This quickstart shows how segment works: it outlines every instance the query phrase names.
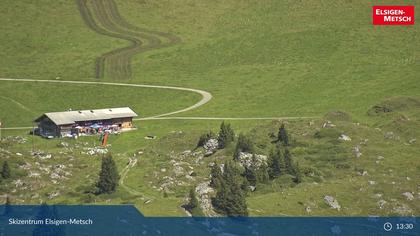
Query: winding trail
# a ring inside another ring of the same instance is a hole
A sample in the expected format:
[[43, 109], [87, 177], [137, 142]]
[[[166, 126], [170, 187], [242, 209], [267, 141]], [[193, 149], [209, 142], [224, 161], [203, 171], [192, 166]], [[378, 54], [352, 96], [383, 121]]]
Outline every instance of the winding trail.
[[[167, 113], [155, 115], [149, 117], [139, 118], [136, 120], [145, 120], [156, 119], [160, 117], [171, 115], [192, 110], [201, 106], [207, 103], [212, 99], [212, 95], [208, 92], [203, 90], [196, 89], [183, 87], [165, 86], [155, 85], [140, 84], [122, 83], [91, 81], [78, 81], [56, 80], [48, 80], [26, 79], [0, 78], [0, 81], [26, 82], [43, 83], [53, 83], [76, 84], [102, 85], [112, 86], [129, 87], [149, 88], [164, 89], [179, 90], [197, 93], [201, 95], [202, 99], [193, 105], [183, 109]], [[24, 128], [22, 127], [15, 127], [18, 128]]]
[[137, 54], [152, 50], [174, 45], [181, 42], [180, 38], [169, 33], [151, 30], [132, 25], [125, 20], [119, 13], [117, 6], [113, 0], [75, 0], [82, 18], [87, 26], [92, 30], [99, 34], [128, 41], [130, 45], [107, 52], [96, 59], [95, 66], [95, 78], [102, 79], [106, 75], [113, 79], [130, 79], [132, 75], [131, 64], [132, 57]]

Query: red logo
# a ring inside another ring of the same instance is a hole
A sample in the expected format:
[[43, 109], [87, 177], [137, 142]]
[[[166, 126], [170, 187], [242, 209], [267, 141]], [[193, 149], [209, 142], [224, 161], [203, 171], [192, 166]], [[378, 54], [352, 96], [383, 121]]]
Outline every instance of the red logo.
[[414, 6], [373, 6], [372, 8], [373, 20], [373, 25], [413, 25], [415, 21]]

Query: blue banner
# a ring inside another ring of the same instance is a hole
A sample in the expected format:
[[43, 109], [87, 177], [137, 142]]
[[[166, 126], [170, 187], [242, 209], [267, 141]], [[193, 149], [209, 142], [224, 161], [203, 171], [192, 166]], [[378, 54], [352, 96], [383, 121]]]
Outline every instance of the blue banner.
[[290, 217], [258, 217], [236, 218], [218, 217], [214, 218], [198, 217], [145, 217], [134, 207], [130, 205], [85, 206], [55, 205], [39, 205], [35, 206], [23, 205], [2, 205], [0, 209], [0, 235], [35, 235], [119, 235], [215, 235], [222, 235], [226, 236], [241, 235], [257, 236], [262, 235], [372, 235], [420, 235], [419, 217]]

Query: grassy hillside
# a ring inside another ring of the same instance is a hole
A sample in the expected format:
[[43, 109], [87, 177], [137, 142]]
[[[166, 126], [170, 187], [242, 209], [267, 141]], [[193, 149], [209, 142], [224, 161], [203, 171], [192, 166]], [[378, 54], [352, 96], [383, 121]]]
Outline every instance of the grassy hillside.
[[[267, 154], [272, 146], [268, 135], [277, 131], [280, 123], [286, 122], [294, 143], [290, 151], [303, 167], [313, 170], [305, 174], [303, 183], [294, 186], [289, 175], [258, 187], [246, 197], [251, 215], [405, 215], [419, 214], [419, 160], [418, 156], [419, 138], [420, 53], [419, 24], [407, 27], [371, 26], [371, 5], [357, 1], [227, 0], [210, 1], [178, 0], [115, 0], [119, 15], [108, 1], [79, 0], [75, 1], [60, 0], [20, 1], [3, 0], [0, 6], [2, 33], [0, 37], [0, 78], [15, 78], [100, 81], [191, 87], [211, 92], [214, 98], [207, 104], [181, 116], [235, 117], [319, 116], [310, 120], [280, 121], [231, 121], [235, 131], [249, 134], [257, 144], [259, 154]], [[205, 158], [198, 159], [195, 147], [199, 136], [209, 130], [217, 131], [220, 121], [196, 120], [151, 120], [136, 122], [138, 130], [110, 137], [108, 149], [113, 154], [125, 182], [115, 194], [94, 196], [87, 193], [96, 179], [101, 155], [87, 155], [88, 149], [98, 145], [97, 137], [83, 137], [78, 140], [47, 140], [27, 135], [27, 130], [2, 130], [3, 137], [9, 136], [0, 143], [0, 164], [7, 159], [13, 171], [12, 178], [1, 183], [0, 191], [11, 194], [15, 203], [38, 203], [42, 201], [71, 204], [134, 204], [147, 215], [185, 215], [182, 206], [190, 188], [207, 180], [212, 162], [232, 159], [232, 147]], [[120, 106], [130, 106], [143, 117], [177, 110], [194, 104], [199, 98], [196, 94], [169, 90], [85, 85], [62, 86], [58, 84], [11, 82], [0, 81], [0, 118], [8, 127], [29, 125], [32, 119], [44, 112], [69, 109], [85, 109]], [[342, 211], [333, 210], [323, 203], [324, 194], [335, 196], [342, 206]], [[52, 158], [40, 159], [30, 154], [33, 146], [46, 154], [51, 154]], [[358, 144], [364, 156], [356, 159], [351, 151]], [[338, 141], [338, 136], [345, 133], [353, 139], [348, 142]], [[329, 129], [321, 128], [328, 119], [337, 126]], [[28, 140], [23, 143], [18, 143], [11, 136], [21, 136]], [[59, 175], [57, 184], [52, 182], [51, 170]], [[346, 115], [339, 117], [328, 111], [344, 111]], [[409, 201], [403, 194], [411, 191], [415, 198]], [[387, 202], [381, 209], [377, 204], [381, 199]], [[144, 139], [148, 135], [156, 135], [158, 139]], [[405, 1], [406, 4], [417, 5], [416, 1]], [[380, 4], [396, 3], [381, 0]], [[134, 158], [138, 164], [129, 166]], [[309, 205], [311, 213], [304, 211]]]
[[387, 97], [397, 95], [418, 95], [420, 90], [416, 79], [419, 72], [419, 50], [418, 25], [407, 27], [376, 27], [371, 25], [371, 11], [370, 4], [354, 1], [323, 1], [319, 2], [297, 1], [233, 1], [211, 2], [181, 1], [160, 2], [152, 1], [118, 1], [118, 5], [129, 21], [139, 25], [169, 31], [181, 37], [185, 42], [178, 46], [137, 56], [134, 69], [138, 80], [156, 83], [189, 85], [206, 89], [213, 92], [215, 96], [214, 102], [208, 106], [192, 112], [195, 116], [208, 114], [237, 116], [304, 115], [323, 114], [329, 110], [340, 109], [359, 115], [363, 114], [370, 105]]
[[[239, 116], [288, 116], [321, 115], [330, 110], [342, 109], [359, 116], [365, 113], [370, 105], [387, 97], [398, 95], [418, 95], [420, 89], [416, 77], [419, 72], [419, 39], [417, 35], [418, 25], [407, 27], [376, 27], [371, 25], [371, 9], [369, 4], [353, 1], [324, 1], [320, 2], [268, 1], [227, 1], [217, 2], [200, 1], [116, 1], [120, 13], [131, 25], [173, 34], [181, 38], [182, 42], [169, 47], [144, 52], [134, 56], [132, 81], [153, 84], [190, 86], [207, 90], [216, 96], [212, 103], [195, 111], [191, 111], [188, 115]], [[75, 2], [69, 1], [39, 2], [35, 4], [25, 1], [2, 3], [2, 23], [6, 28], [0, 37], [1, 67], [0, 76], [6, 77], [82, 79], [94, 77], [95, 59], [105, 52], [129, 45], [127, 41], [96, 34], [85, 25], [81, 18]]]

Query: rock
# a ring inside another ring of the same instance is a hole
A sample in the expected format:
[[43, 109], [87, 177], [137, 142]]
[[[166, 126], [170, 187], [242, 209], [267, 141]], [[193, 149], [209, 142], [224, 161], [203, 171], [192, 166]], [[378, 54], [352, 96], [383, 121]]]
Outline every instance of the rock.
[[336, 210], [340, 211], [341, 207], [338, 202], [334, 197], [326, 195], [324, 198], [325, 203], [331, 207], [332, 209], [336, 209]]
[[384, 195], [380, 193], [378, 193], [373, 195], [375, 196], [373, 197], [378, 198], [380, 198]]
[[361, 171], [360, 171], [357, 173], [361, 176], [367, 176], [368, 174], [369, 173], [365, 170]]
[[338, 140], [343, 141], [351, 141], [351, 138], [348, 136], [344, 134], [341, 134], [338, 139]]
[[186, 156], [187, 156], [191, 155], [192, 151], [190, 150], [186, 150], [182, 152], [181, 155]]
[[44, 155], [39, 155], [38, 158], [41, 159], [49, 159], [53, 156], [50, 154], [46, 154]]
[[401, 194], [407, 198], [407, 200], [411, 201], [414, 200], [414, 195], [410, 192], [405, 192]]
[[64, 148], [68, 148], [69, 147], [69, 143], [62, 141], [64, 142], [61, 142], [57, 145], [60, 147]]
[[386, 201], [382, 199], [377, 202], [377, 203], [380, 209], [383, 209], [385, 205], [386, 203], [387, 205], [387, 201]]
[[360, 148], [360, 146], [358, 145], [354, 147], [353, 148], [353, 153], [356, 158], [360, 158], [362, 155]]
[[30, 172], [28, 175], [28, 177], [33, 178], [39, 178], [40, 177], [40, 173], [36, 172]]
[[16, 188], [20, 187], [24, 185], [24, 182], [20, 179], [16, 179], [18, 180], [15, 180], [11, 183], [14, 184]]
[[412, 179], [410, 177], [406, 177], [407, 181], [410, 181]]
[[367, 145], [369, 140], [370, 139], [364, 139], [358, 144], [363, 145]]
[[411, 138], [408, 142], [409, 144], [413, 144], [416, 143], [416, 139], [414, 137], [412, 140]]
[[210, 156], [215, 152], [211, 151], [208, 151], [204, 153], [205, 158], [206, 157]]
[[238, 158], [237, 158], [241, 166], [249, 168], [252, 166], [257, 168], [257, 169], [262, 166], [262, 165], [267, 163], [267, 156], [263, 155], [253, 154], [244, 152], [240, 152]]
[[61, 194], [57, 191], [58, 192], [52, 192], [47, 195], [48, 197], [48, 199], [52, 199], [60, 195]]
[[331, 128], [337, 126], [335, 125], [330, 121], [326, 121], [322, 126], [322, 128]]
[[211, 153], [210, 155], [214, 153], [218, 148], [219, 144], [218, 145], [218, 140], [213, 138], [209, 139], [203, 146], [203, 148], [204, 148], [206, 152], [205, 157], [206, 155], [206, 154]]
[[376, 183], [376, 181], [373, 181], [371, 180], [367, 182], [371, 185], [375, 185]]
[[108, 149], [101, 147], [95, 147], [91, 148], [86, 148], [83, 150], [87, 150], [86, 154], [91, 156], [101, 154], [101, 155], [106, 154], [108, 153]]
[[380, 160], [384, 159], [384, 157], [382, 156], [378, 156], [377, 159]]
[[18, 156], [23, 156], [23, 154], [18, 152], [18, 153], [15, 154]]
[[149, 199], [145, 201], [144, 200], [144, 204], [148, 204], [152, 202], [152, 201], [153, 200]]
[[23, 144], [27, 142], [27, 139], [23, 137], [19, 136], [8, 136], [1, 139], [8, 142], [10, 142], [19, 144]]
[[387, 132], [384, 134], [384, 138], [387, 139], [394, 139], [395, 137], [395, 136], [393, 132]]
[[197, 193], [197, 197], [200, 204], [199, 204], [202, 210], [205, 214], [206, 216], [210, 216], [215, 215], [211, 201], [211, 195], [213, 194], [214, 190], [214, 189], [209, 186], [210, 182], [211, 181], [206, 181], [197, 185], [196, 189], [195, 190]]
[[176, 177], [178, 177], [184, 175], [184, 168], [180, 166], [174, 166], [173, 172], [174, 171]]
[[161, 168], [160, 172], [161, 171], [162, 172], [166, 172], [166, 168]]

